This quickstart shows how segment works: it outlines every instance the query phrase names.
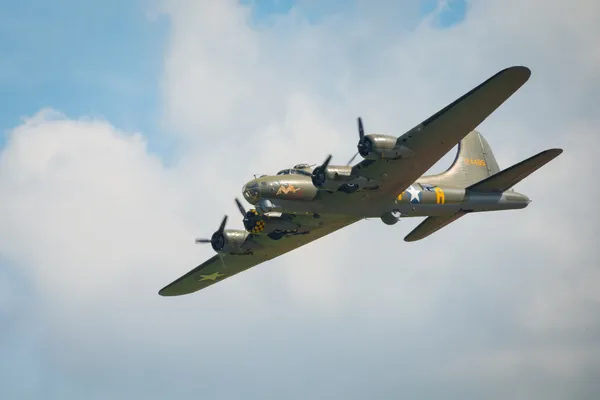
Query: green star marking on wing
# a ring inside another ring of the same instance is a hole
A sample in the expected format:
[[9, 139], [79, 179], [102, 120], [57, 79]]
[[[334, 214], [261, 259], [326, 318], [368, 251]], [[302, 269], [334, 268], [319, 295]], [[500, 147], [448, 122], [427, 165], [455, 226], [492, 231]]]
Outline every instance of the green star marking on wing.
[[200, 279], [196, 280], [199, 282], [204, 281], [215, 281], [219, 278], [226, 275], [218, 272], [215, 272], [215, 273], [208, 275], [200, 275]]

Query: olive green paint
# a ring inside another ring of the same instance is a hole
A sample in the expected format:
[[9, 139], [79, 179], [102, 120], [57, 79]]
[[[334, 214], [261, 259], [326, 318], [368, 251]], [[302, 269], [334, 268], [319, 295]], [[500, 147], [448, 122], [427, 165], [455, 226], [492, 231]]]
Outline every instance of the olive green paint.
[[[242, 189], [242, 196], [256, 208], [248, 210], [238, 201], [238, 206], [243, 216], [244, 230], [225, 229], [227, 216], [210, 240], [201, 238], [200, 242], [210, 242], [218, 254], [159, 291], [162, 296], [176, 296], [194, 292], [295, 249], [365, 218], [380, 218], [386, 225], [393, 225], [403, 218], [422, 216], [428, 217], [404, 238], [408, 242], [422, 239], [468, 213], [521, 209], [529, 206], [530, 198], [511, 189], [514, 185], [562, 153], [560, 149], [547, 150], [502, 171], [499, 166], [487, 141], [475, 128], [525, 83], [530, 77], [530, 69], [518, 65], [501, 71], [429, 118], [399, 137], [377, 134], [365, 135], [359, 118], [359, 141], [357, 147], [363, 160], [354, 166], [330, 165], [331, 155], [321, 165], [313, 168], [305, 164], [299, 164], [279, 174], [262, 176], [248, 182]], [[424, 176], [425, 172], [458, 144], [457, 156], [451, 166], [441, 174]]]

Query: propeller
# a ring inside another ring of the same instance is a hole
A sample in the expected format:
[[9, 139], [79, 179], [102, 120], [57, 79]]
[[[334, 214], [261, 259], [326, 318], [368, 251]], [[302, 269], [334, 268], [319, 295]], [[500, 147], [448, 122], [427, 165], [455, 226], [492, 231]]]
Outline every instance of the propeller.
[[242, 204], [238, 198], [235, 198], [235, 202], [237, 206], [243, 217], [246, 217], [246, 211]]
[[326, 169], [328, 166], [332, 158], [332, 154], [329, 154], [323, 163], [323, 164], [315, 168], [312, 173], [312, 181], [315, 186], [318, 187], [322, 186], [325, 181], [326, 177]]
[[352, 158], [348, 161], [346, 165], [347, 165], [347, 166], [351, 164], [359, 153], [360, 152], [358, 152], [354, 154]]
[[243, 217], [243, 223], [245, 228], [249, 233], [255, 227], [256, 223], [256, 213], [254, 210], [250, 210], [246, 211], [244, 207], [238, 198], [235, 198], [235, 202], [239, 210]]
[[210, 243], [215, 251], [218, 252], [224, 247], [225, 243], [224, 231], [228, 217], [229, 216], [225, 215], [217, 231], [215, 231], [211, 237], [211, 239], [199, 238], [194, 241], [197, 243]]
[[359, 117], [357, 118], [359, 134], [360, 141], [362, 141], [364, 137], [364, 129], [362, 119], [363, 118]]
[[372, 144], [370, 140], [365, 138], [363, 122], [361, 117], [358, 117], [357, 120], [358, 124], [359, 140], [357, 147], [358, 152], [350, 159], [346, 165], [350, 165], [354, 160], [358, 154], [365, 156], [370, 152]]

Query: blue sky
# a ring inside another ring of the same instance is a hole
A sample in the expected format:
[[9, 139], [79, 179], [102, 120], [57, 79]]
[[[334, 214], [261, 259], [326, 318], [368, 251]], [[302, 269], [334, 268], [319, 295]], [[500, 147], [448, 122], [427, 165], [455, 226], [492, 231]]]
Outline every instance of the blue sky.
[[[149, 137], [152, 150], [159, 151], [169, 147], [166, 139], [160, 136], [160, 109], [159, 88], [168, 22], [164, 17], [149, 18], [150, 5], [140, 0], [127, 1], [109, 0], [101, 2], [93, 1], [63, 0], [56, 2], [25, 0], [17, 2], [2, 0], [0, 20], [0, 128], [4, 131], [20, 124], [22, 116], [30, 116], [45, 107], [52, 107], [73, 118], [81, 116], [102, 116], [121, 129], [141, 132]], [[292, 0], [245, 0], [241, 3], [253, 7], [253, 16], [258, 23], [274, 15], [284, 14], [297, 5]], [[354, 5], [339, 1], [325, 1], [307, 5], [304, 1], [299, 8], [308, 19], [341, 12], [351, 12]], [[438, 17], [441, 27], [449, 27], [463, 19], [466, 8], [464, 0], [451, 0]], [[420, 11], [423, 17], [435, 10], [436, 0], [421, 0]]]
[[[309, 21], [316, 22], [321, 18], [342, 12], [347, 13], [353, 13], [364, 11], [372, 6], [367, 2], [363, 2], [358, 8], [356, 0], [349, 1], [339, 0], [304, 1], [298, 2], [291, 0], [241, 0], [240, 3], [252, 7], [253, 12], [252, 14], [255, 21], [259, 23], [268, 21], [270, 17], [285, 14], [289, 12], [293, 9], [300, 12], [303, 18]], [[448, 28], [458, 23], [463, 20], [466, 14], [468, 6], [466, 0], [447, 0], [444, 7], [439, 11], [434, 21], [440, 28]], [[439, 0], [418, 0], [419, 13], [421, 17], [427, 16], [437, 9]], [[399, 15], [406, 11], [399, 7], [395, 10]]]
[[[445, 5], [436, 17], [436, 23], [438, 23], [441, 28], [449, 28], [463, 20], [466, 15], [468, 7], [466, 0], [448, 0]], [[420, 9], [423, 16], [428, 15], [436, 9], [438, 2], [437, 0], [422, 0]]]
[[165, 19], [149, 20], [146, 14], [146, 5], [138, 1], [126, 1], [110, 0], [101, 2], [91, 1], [63, 0], [56, 2], [25, 0], [20, 2], [2, 1], [0, 23], [0, 88], [2, 95], [0, 102], [0, 126], [5, 130], [19, 125], [22, 116], [30, 116], [45, 107], [52, 107], [74, 118], [81, 116], [101, 116], [122, 129], [140, 131], [148, 135], [156, 135], [159, 112], [158, 81], [161, 71], [167, 25]]

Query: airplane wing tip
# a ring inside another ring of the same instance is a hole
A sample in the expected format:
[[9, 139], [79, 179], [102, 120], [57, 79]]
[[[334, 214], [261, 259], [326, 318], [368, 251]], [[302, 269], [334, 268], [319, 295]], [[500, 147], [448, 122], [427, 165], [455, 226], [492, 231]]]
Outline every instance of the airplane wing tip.
[[550, 160], [552, 160], [556, 158], [563, 153], [563, 149], [559, 148], [555, 148], [548, 150]]
[[520, 65], [508, 67], [498, 73], [498, 75], [504, 75], [508, 74], [512, 75], [515, 80], [521, 82], [521, 85], [528, 81], [532, 73], [530, 68]]
[[405, 242], [413, 242], [417, 241], [421, 239], [421, 237], [417, 237], [416, 235], [412, 234], [409, 233], [404, 239]]
[[531, 74], [531, 69], [528, 67], [521, 65], [515, 65], [504, 69], [503, 72], [506, 71], [513, 71], [516, 73], [523, 74], [525, 77], [525, 75], [529, 77]]
[[168, 285], [158, 291], [158, 294], [163, 297], [172, 297], [179, 296], [187, 294], [194, 292], [192, 291], [187, 291], [177, 290], [177, 288], [172, 286], [173, 285]]
[[167, 297], [174, 296], [174, 294], [168, 290], [168, 287], [166, 287], [159, 290], [158, 293], [160, 296]]
[[563, 153], [564, 150], [561, 148], [552, 148], [554, 149], [550, 149], [549, 152], [553, 153], [551, 154], [556, 154], [556, 156], [557, 156]]
[[542, 156], [549, 161], [557, 157], [563, 153], [563, 149], [559, 148], [553, 148], [546, 150], [538, 154], [538, 156]]
[[531, 71], [529, 67], [522, 65], [515, 65], [511, 67], [508, 68], [519, 69], [523, 71], [528, 72], [530, 73]]

